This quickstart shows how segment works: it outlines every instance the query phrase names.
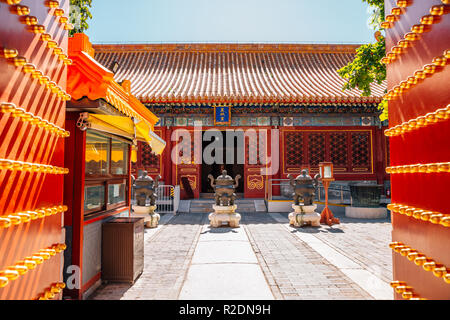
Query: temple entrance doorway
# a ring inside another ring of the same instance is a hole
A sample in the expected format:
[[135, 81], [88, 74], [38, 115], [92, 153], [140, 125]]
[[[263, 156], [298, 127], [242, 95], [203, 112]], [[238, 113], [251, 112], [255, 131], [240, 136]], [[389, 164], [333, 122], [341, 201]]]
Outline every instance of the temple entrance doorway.
[[[205, 132], [203, 132], [202, 141], [202, 153], [205, 158], [205, 154], [209, 154], [216, 160], [213, 162], [203, 160], [201, 167], [201, 190], [202, 196], [211, 196], [215, 193], [208, 178], [210, 174], [216, 179], [221, 174], [223, 170], [227, 170], [227, 174], [234, 178], [238, 173], [242, 177], [239, 181], [239, 185], [236, 191], [237, 197], [243, 197], [244, 191], [244, 163], [239, 159], [243, 150], [237, 147], [243, 142], [239, 141], [240, 137], [233, 137], [227, 136], [226, 132], [217, 130], [215, 136], [211, 138], [211, 134], [208, 134], [205, 142]], [[213, 148], [213, 152], [210, 152], [212, 143], [220, 147]], [[232, 154], [234, 154], [234, 159], [230, 159]], [[228, 162], [227, 159], [227, 154], [228, 156]]]

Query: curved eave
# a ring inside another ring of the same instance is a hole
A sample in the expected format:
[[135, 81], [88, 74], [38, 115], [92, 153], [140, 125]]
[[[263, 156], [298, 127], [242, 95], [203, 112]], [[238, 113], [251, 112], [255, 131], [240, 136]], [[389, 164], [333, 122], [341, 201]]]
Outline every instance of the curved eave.
[[313, 103], [324, 104], [356, 104], [360, 103], [367, 104], [379, 103], [382, 101], [382, 97], [338, 97], [322, 98], [320, 97], [316, 98], [306, 97], [302, 99], [267, 99], [248, 96], [250, 97], [236, 97], [230, 98], [220, 97], [214, 98], [212, 97], [185, 99], [156, 98], [152, 99], [146, 98], [142, 98], [142, 103], [149, 104], [157, 104], [161, 103], [168, 104], [238, 104], [256, 104], [260, 105], [269, 104], [309, 104]]
[[87, 97], [91, 100], [95, 100], [105, 98], [108, 88], [113, 80], [114, 74], [102, 66], [100, 67], [97, 62], [84, 52], [69, 52], [69, 57], [73, 62], [68, 69], [68, 74], [67, 89], [72, 98], [76, 100]]
[[76, 35], [69, 40], [69, 57], [73, 62], [68, 69], [68, 75], [67, 90], [74, 100], [78, 100], [85, 97], [91, 100], [105, 99], [114, 107], [126, 115], [141, 120], [148, 122], [153, 130], [155, 125], [160, 119], [149, 110], [135, 97], [123, 87], [114, 80], [114, 74], [103, 66], [88, 54], [84, 51], [78, 50], [84, 47], [79, 43], [87, 41], [85, 35]]

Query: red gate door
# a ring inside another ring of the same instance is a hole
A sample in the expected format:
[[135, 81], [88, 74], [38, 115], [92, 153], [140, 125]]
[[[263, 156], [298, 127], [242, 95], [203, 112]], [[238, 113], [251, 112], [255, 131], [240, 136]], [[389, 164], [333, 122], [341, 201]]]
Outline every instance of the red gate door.
[[[413, 48], [399, 51], [394, 60], [387, 62], [388, 106], [390, 128], [386, 133], [390, 138], [391, 165], [386, 171], [391, 175], [392, 201], [389, 207], [392, 213], [392, 241], [393, 281], [392, 285], [396, 300], [422, 299], [437, 300], [450, 300], [450, 229], [448, 195], [450, 180], [450, 150], [449, 146], [450, 128], [449, 108], [450, 96], [448, 85], [450, 81], [449, 48], [450, 15], [444, 1], [432, 0], [428, 1], [409, 1], [406, 9], [386, 31], [386, 52], [393, 52], [400, 40], [416, 34], [417, 41], [411, 41]], [[398, 4], [393, 0], [385, 0], [386, 12], [390, 12]], [[403, 90], [403, 83], [412, 84]], [[413, 33], [405, 33], [410, 29]]]
[[64, 167], [64, 139], [68, 134], [64, 129], [66, 100], [70, 99], [66, 92], [67, 64], [71, 63], [67, 56], [67, 31], [72, 26], [66, 24], [60, 15], [69, 13], [69, 0], [51, 1], [22, 0], [24, 1], [3, 1], [0, 6], [0, 37], [2, 41], [0, 51], [0, 300], [33, 299], [60, 299], [63, 277], [62, 271], [64, 243], [63, 214], [67, 209], [63, 204], [63, 186], [64, 174], [68, 173]]
[[[188, 182], [193, 192], [194, 198], [200, 198], [201, 182], [201, 166], [200, 162], [201, 156], [201, 133], [196, 135], [194, 129], [188, 129], [186, 130], [180, 130], [176, 131], [176, 137], [171, 156], [173, 165], [173, 185], [180, 185], [180, 195], [181, 199], [187, 199], [190, 197], [184, 187], [182, 179]], [[195, 139], [197, 139], [197, 143], [195, 143]]]
[[270, 130], [265, 128], [256, 130], [256, 136], [255, 136], [247, 131], [245, 139], [245, 150], [246, 156], [244, 170], [244, 194], [245, 198], [264, 198], [265, 194], [266, 181], [272, 177], [265, 175], [265, 171], [270, 165], [271, 153], [270, 155], [271, 139]]

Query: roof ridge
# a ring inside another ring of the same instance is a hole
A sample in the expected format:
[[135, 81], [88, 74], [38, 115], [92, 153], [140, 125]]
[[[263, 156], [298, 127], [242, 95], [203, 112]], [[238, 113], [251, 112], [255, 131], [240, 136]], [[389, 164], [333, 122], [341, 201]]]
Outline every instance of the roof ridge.
[[96, 52], [143, 52], [161, 52], [165, 51], [172, 52], [288, 52], [323, 53], [355, 53], [357, 48], [361, 45], [355, 44], [299, 44], [273, 43], [269, 44], [265, 43], [240, 43], [236, 44], [228, 43], [190, 43], [184, 44], [174, 43], [152, 44], [146, 44], [94, 44], [93, 46]]

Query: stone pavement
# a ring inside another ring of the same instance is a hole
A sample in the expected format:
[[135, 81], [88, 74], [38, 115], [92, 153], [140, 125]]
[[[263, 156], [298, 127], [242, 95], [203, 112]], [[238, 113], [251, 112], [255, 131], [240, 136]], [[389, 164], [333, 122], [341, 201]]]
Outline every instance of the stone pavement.
[[391, 226], [389, 220], [356, 220], [339, 216], [342, 225], [329, 227], [293, 229], [288, 224], [287, 214], [242, 213], [241, 228], [235, 229], [226, 228], [209, 229], [207, 214], [185, 213], [174, 216], [163, 215], [159, 228], [146, 230], [145, 245], [145, 265], [144, 272], [134, 285], [110, 283], [102, 286], [90, 299], [125, 299], [135, 300], [160, 299], [222, 299], [226, 300], [253, 299], [269, 300], [278, 299], [393, 299], [392, 289], [388, 286], [392, 276], [391, 252], [388, 246], [391, 234]]
[[272, 300], [274, 297], [265, 278], [248, 238], [246, 233], [245, 228], [210, 228], [210, 226], [204, 226], [203, 231], [200, 236], [185, 283], [180, 294], [179, 299], [186, 300], [246, 300], [250, 299], [265, 300]]
[[338, 269], [308, 245], [293, 234], [297, 229], [287, 230], [285, 224], [281, 224], [266, 215], [246, 214], [244, 219], [252, 239], [253, 249], [261, 255], [262, 268], [277, 299], [305, 299], [322, 300], [345, 299], [371, 299], [370, 295], [365, 292]]
[[[337, 268], [340, 272], [370, 295], [371, 298], [385, 300], [393, 299], [393, 292], [389, 284], [392, 272], [391, 263], [391, 252], [388, 246], [391, 227], [389, 222], [381, 220], [370, 220], [349, 219], [344, 216], [335, 215], [341, 219], [341, 224], [330, 227], [322, 225], [320, 228], [315, 228], [309, 227], [297, 229], [288, 226], [288, 221], [287, 214], [270, 214], [278, 223], [282, 223], [283, 227], [296, 237], [306, 246], [312, 249], [329, 263], [333, 267]], [[374, 250], [377, 255], [373, 258], [375, 255], [367, 251]], [[375, 237], [383, 238], [381, 241]], [[350, 297], [348, 298], [360, 299], [356, 297]], [[364, 256], [369, 257], [364, 260]]]

